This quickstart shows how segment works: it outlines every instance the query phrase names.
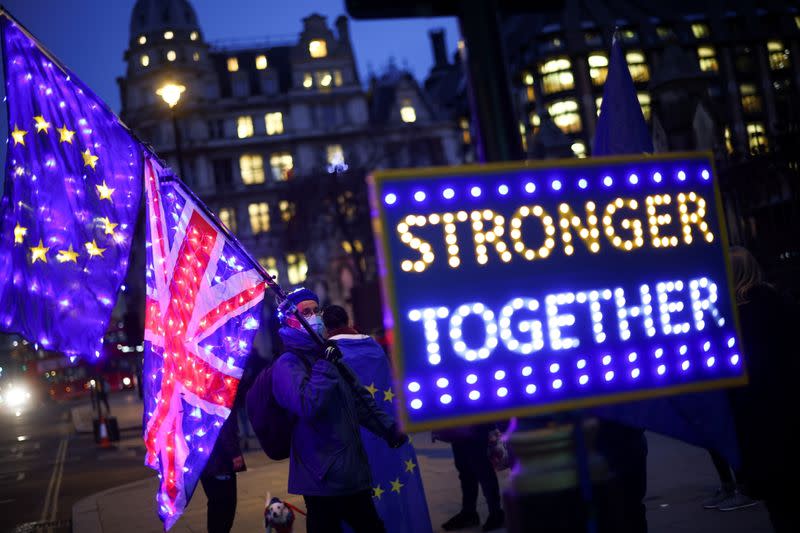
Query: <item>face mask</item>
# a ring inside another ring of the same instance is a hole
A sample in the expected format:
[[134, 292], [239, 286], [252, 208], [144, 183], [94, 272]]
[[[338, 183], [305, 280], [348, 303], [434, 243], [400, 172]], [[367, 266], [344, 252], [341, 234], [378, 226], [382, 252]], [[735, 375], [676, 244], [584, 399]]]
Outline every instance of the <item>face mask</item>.
[[307, 320], [312, 329], [321, 337], [323, 336], [324, 332], [324, 325], [322, 319], [319, 315], [314, 315]]

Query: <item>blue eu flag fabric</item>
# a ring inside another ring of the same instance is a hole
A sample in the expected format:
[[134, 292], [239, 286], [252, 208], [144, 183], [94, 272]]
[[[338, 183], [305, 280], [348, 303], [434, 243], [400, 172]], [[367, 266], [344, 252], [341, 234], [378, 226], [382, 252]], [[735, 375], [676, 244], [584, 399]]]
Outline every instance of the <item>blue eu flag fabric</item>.
[[141, 146], [98, 97], [7, 15], [0, 12], [9, 129], [3, 198], [0, 207], [0, 330], [17, 333], [49, 350], [60, 351], [73, 358], [79, 356], [98, 357], [113, 305], [126, 272], [143, 182]]
[[[418, 462], [413, 446], [409, 443], [397, 449], [390, 449], [384, 440], [362, 428], [362, 438], [371, 467], [373, 485], [372, 490], [374, 503], [386, 527], [387, 533], [432, 533], [432, 527]], [[343, 355], [343, 359], [354, 371], [361, 382], [372, 395], [379, 407], [396, 419], [395, 395], [388, 358], [381, 347], [370, 337], [362, 335], [342, 335], [334, 337]]]
[[[716, 450], [734, 465], [738, 464], [739, 458], [734, 427], [726, 392], [711, 392], [673, 396], [600, 408], [595, 412], [602, 417], [634, 427], [646, 429], [667, 435], [701, 447]], [[594, 156], [650, 153], [654, 151], [652, 140], [639, 103], [635, 87], [627, 65], [619, 38], [615, 35], [612, 44], [611, 55], [601, 108], [595, 135], [593, 152]]]

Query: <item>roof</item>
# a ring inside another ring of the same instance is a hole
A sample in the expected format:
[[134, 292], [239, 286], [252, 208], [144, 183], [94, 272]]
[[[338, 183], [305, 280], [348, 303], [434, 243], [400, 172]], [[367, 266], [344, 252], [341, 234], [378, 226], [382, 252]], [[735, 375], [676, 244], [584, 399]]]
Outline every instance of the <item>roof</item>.
[[199, 29], [198, 20], [194, 9], [188, 0], [137, 0], [132, 12], [130, 26], [131, 35], [146, 34], [168, 29], [176, 30], [192, 30]]

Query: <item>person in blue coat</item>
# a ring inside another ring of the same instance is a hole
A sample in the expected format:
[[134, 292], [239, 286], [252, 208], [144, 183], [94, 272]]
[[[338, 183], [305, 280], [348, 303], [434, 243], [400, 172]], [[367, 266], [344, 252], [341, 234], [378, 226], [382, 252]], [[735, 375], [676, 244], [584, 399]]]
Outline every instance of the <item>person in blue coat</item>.
[[[399, 431], [392, 418], [378, 408], [373, 398], [347, 366], [341, 362], [342, 353], [334, 344], [321, 349], [295, 317], [287, 312], [283, 304], [279, 309], [283, 316], [279, 333], [287, 351], [278, 358], [273, 367], [273, 392], [276, 402], [297, 417], [292, 428], [279, 428], [291, 432], [288, 492], [303, 496], [306, 504], [308, 533], [339, 533], [344, 522], [357, 533], [379, 533], [387, 531], [374, 505], [370, 468], [360, 431], [362, 425], [392, 447], [399, 447], [409, 439]], [[288, 299], [317, 332], [322, 333], [324, 329], [319, 312], [319, 298], [311, 291], [302, 287], [289, 294]]]
[[[432, 533], [432, 527], [420, 471], [413, 446], [409, 443], [395, 449], [388, 448], [376, 437], [362, 428], [362, 440], [368, 456], [373, 480], [372, 497], [388, 533]], [[396, 419], [396, 408], [389, 360], [383, 348], [370, 336], [359, 334], [350, 324], [349, 316], [344, 308], [331, 304], [324, 309], [322, 317], [329, 339], [335, 341], [343, 355], [343, 361], [352, 369], [383, 412]]]

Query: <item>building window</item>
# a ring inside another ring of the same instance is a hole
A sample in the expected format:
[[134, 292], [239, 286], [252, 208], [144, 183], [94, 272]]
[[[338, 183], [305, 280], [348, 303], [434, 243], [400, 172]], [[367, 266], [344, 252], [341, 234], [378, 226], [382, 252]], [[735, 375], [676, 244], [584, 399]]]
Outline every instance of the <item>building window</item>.
[[624, 29], [619, 32], [621, 37], [624, 42], [633, 42], [638, 41], [638, 35], [634, 30], [630, 29]]
[[542, 89], [545, 94], [549, 94], [574, 88], [574, 77], [570, 70], [571, 66], [570, 60], [566, 58], [558, 58], [547, 61], [540, 66], [540, 73], [542, 76]]
[[608, 58], [605, 53], [595, 52], [588, 56], [588, 62], [590, 69], [590, 76], [594, 85], [599, 86], [604, 84], [607, 76], [608, 66]]
[[252, 117], [250, 116], [239, 116], [237, 119], [237, 134], [239, 138], [245, 138], [253, 136], [254, 132]]
[[691, 29], [693, 34], [696, 39], [706, 39], [710, 37], [710, 32], [709, 28], [707, 24], [699, 23], [691, 24]]
[[769, 41], [767, 44], [770, 66], [771, 70], [780, 70], [788, 68], [790, 65], [790, 61], [789, 50], [784, 45], [783, 41]]
[[165, 40], [169, 40], [173, 39], [174, 35], [173, 31], [165, 31], [163, 35]]
[[147, 67], [148, 66], [150, 62], [149, 57], [147, 54], [143, 54], [140, 59], [140, 62], [143, 67]]
[[235, 57], [229, 57], [227, 60], [227, 70], [230, 72], [236, 72], [239, 70], [238, 59]]
[[138, 42], [141, 46], [142, 45], [146, 44], [147, 40], [146, 36], [142, 35], [140, 37], [139, 35]]
[[200, 58], [200, 56], [199, 52], [194, 52], [192, 58], [193, 56], [193, 61], [198, 62]]
[[315, 74], [317, 85], [323, 90], [330, 89], [333, 81], [332, 75], [330, 71], [317, 71]]
[[288, 280], [291, 285], [296, 285], [304, 282], [306, 279], [308, 269], [305, 255], [301, 253], [297, 253], [295, 254], [287, 254], [286, 258], [287, 262], [287, 274]]
[[732, 139], [731, 131], [729, 127], [724, 127], [724, 141], [726, 150], [729, 155], [733, 154], [734, 150]]
[[649, 94], [644, 92], [637, 93], [637, 98], [639, 102], [645, 120], [650, 122], [651, 114], [651, 98]]
[[589, 31], [584, 33], [584, 40], [588, 46], [597, 46], [602, 45], [602, 36], [599, 32], [593, 31]]
[[459, 119], [459, 126], [461, 130], [462, 136], [462, 140], [463, 144], [469, 145], [471, 143], [471, 139], [470, 124], [467, 118], [463, 117]]
[[647, 82], [650, 78], [649, 68], [648, 68], [644, 54], [640, 51], [632, 51], [627, 53], [626, 54], [626, 59], [632, 78], [634, 82]]
[[326, 146], [326, 157], [328, 165], [331, 167], [339, 168], [345, 164], [345, 160], [343, 150], [341, 144], [334, 144]]
[[273, 177], [276, 181], [285, 181], [292, 177], [293, 163], [292, 156], [287, 152], [281, 152], [279, 153], [273, 153], [270, 158], [270, 164]]
[[294, 217], [295, 213], [295, 203], [283, 200], [279, 202], [279, 207], [281, 215], [281, 218], [283, 221], [288, 223]]
[[173, 50], [169, 50], [167, 53], [167, 60], [171, 62], [175, 61], [176, 57], [176, 52]]
[[268, 64], [267, 57], [264, 55], [257, 55], [255, 62], [257, 71], [258, 70], [264, 70], [267, 68]]
[[416, 114], [415, 109], [412, 105], [411, 100], [405, 99], [402, 104], [400, 111], [401, 120], [405, 123], [412, 123], [416, 121]]
[[742, 107], [745, 113], [758, 113], [762, 111], [762, 100], [754, 84], [741, 84], [739, 88], [740, 90]]
[[800, 15], [794, 17], [794, 20], [797, 28], [800, 29]]
[[240, 172], [242, 181], [245, 185], [260, 184], [265, 182], [265, 175], [262, 156], [257, 154], [244, 154], [240, 156]]
[[718, 72], [718, 64], [715, 49], [710, 46], [702, 46], [697, 48], [700, 69], [705, 72]]
[[555, 125], [561, 129], [565, 133], [575, 133], [580, 131], [582, 127], [580, 115], [578, 111], [578, 105], [576, 100], [570, 99], [553, 102], [548, 107], [548, 111]]
[[663, 26], [658, 26], [656, 29], [657, 34], [660, 39], [665, 40], [674, 38], [675, 36], [673, 29], [669, 27]]
[[269, 213], [269, 205], [265, 202], [260, 202], [258, 203], [253, 203], [249, 204], [248, 209], [250, 220], [251, 230], [253, 234], [263, 233], [269, 231], [270, 226]]
[[333, 71], [333, 73], [334, 85], [338, 87], [343, 85], [343, 80], [342, 71], [337, 69]]
[[519, 130], [523, 152], [527, 153], [528, 149], [527, 129], [524, 122], [520, 121], [519, 124]]
[[265, 118], [266, 131], [267, 135], [273, 135], [280, 134], [284, 133], [284, 127], [283, 123], [282, 112], [273, 112], [271, 113], [266, 113]]
[[529, 118], [532, 129], [532, 134], [537, 134], [541, 125], [541, 121], [540, 116], [535, 112], [531, 112]]
[[759, 153], [767, 150], [768, 144], [763, 123], [748, 123], [746, 126], [748, 137], [749, 146], [751, 153]]
[[579, 158], [585, 158], [587, 154], [586, 153], [586, 145], [583, 141], [578, 141], [571, 144], [571, 149], [574, 155]]
[[190, 40], [194, 41], [197, 40], [199, 35], [197, 31], [192, 31], [190, 34]]
[[275, 257], [267, 256], [269, 257], [260, 257], [258, 260], [259, 264], [263, 267], [272, 278], [277, 281], [278, 279], [278, 275], [277, 262]]
[[309, 53], [312, 58], [323, 58], [327, 56], [327, 44], [325, 40], [320, 39], [316, 39], [309, 42]]
[[233, 177], [232, 166], [232, 160], [228, 158], [224, 158], [222, 159], [218, 159], [212, 160], [213, 173], [216, 186], [220, 189], [224, 189], [230, 187], [232, 184]]
[[234, 208], [220, 208], [219, 213], [219, 219], [232, 233], [236, 233], [237, 229], [236, 219], [235, 212]]
[[313, 85], [313, 78], [311, 74], [312, 73], [305, 73], [304, 76], [303, 83], [303, 87], [307, 89], [310, 89]]

